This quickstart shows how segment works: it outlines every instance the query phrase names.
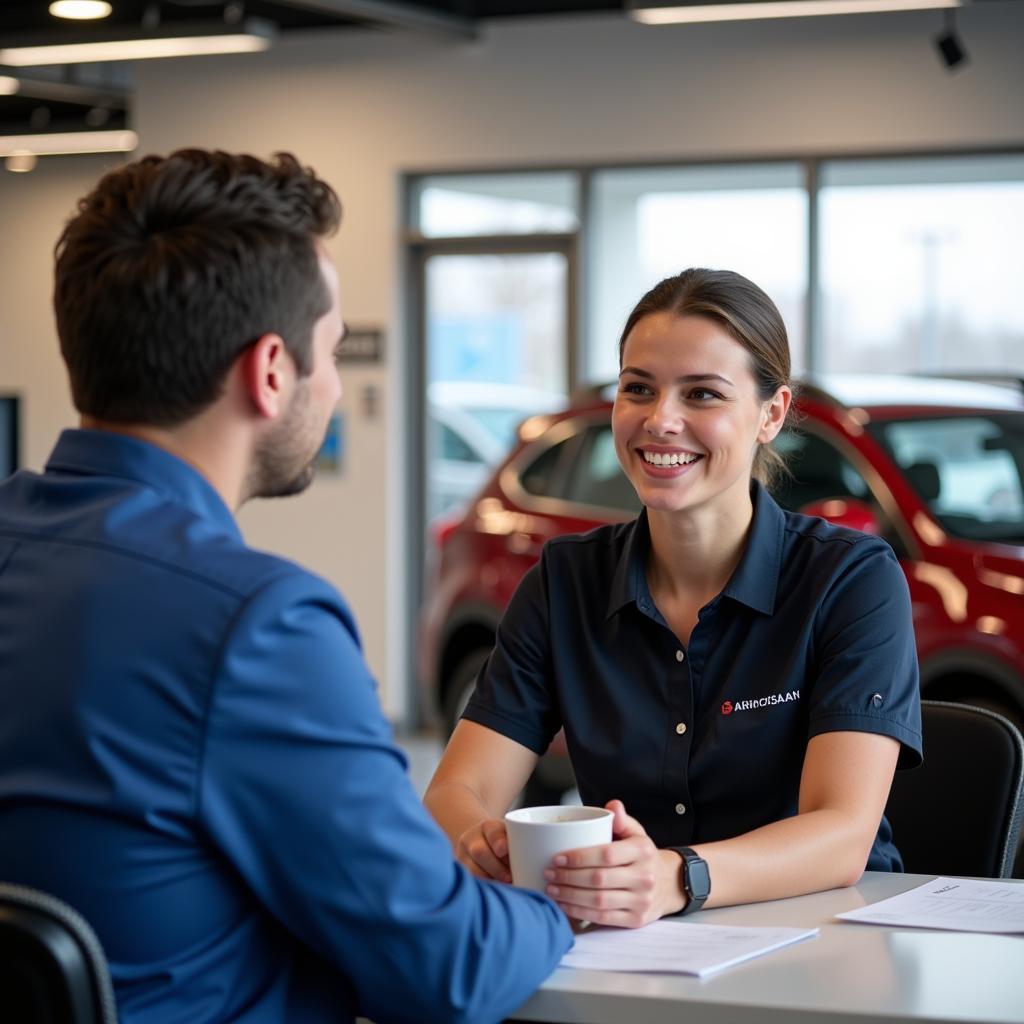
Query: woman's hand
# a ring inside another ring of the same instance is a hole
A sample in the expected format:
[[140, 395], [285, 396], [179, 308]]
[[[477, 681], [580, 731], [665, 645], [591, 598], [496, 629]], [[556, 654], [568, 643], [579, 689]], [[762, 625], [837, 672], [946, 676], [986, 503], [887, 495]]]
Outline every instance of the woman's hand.
[[465, 831], [458, 839], [455, 849], [456, 858], [477, 877], [509, 883], [511, 879], [508, 855], [508, 843], [505, 821], [497, 819], [487, 819]]
[[605, 806], [613, 812], [613, 842], [606, 845], [569, 851], [556, 857], [545, 875], [549, 882], [547, 892], [570, 918], [581, 919], [597, 924], [637, 928], [682, 909], [686, 902], [679, 885], [680, 857], [676, 852], [658, 849], [638, 821], [628, 815], [622, 802], [614, 799]]

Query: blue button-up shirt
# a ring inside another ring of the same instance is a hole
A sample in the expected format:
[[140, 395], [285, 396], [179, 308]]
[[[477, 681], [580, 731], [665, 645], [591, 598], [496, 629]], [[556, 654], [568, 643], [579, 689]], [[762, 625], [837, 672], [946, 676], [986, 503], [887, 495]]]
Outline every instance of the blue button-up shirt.
[[65, 432], [42, 475], [20, 473], [0, 487], [0, 880], [35, 886], [66, 900], [90, 921], [106, 949], [123, 1024], [242, 1022], [249, 1024], [326, 1024], [365, 1014], [379, 1021], [492, 1021], [507, 1015], [528, 997], [572, 942], [564, 915], [543, 896], [476, 880], [453, 861], [449, 844], [418, 801], [379, 705], [350, 611], [334, 587], [290, 562], [246, 548], [229, 509], [203, 477], [177, 458], [144, 442], [103, 432]]
[[[880, 539], [783, 510], [755, 483], [753, 521], [743, 557], [723, 592], [701, 609], [687, 646], [680, 642], [656, 608], [646, 580], [650, 538], [645, 512], [635, 521], [547, 542], [539, 564], [526, 575], [499, 625], [494, 653], [483, 668], [465, 716], [541, 754], [562, 725], [583, 801], [596, 806], [619, 797], [661, 848], [727, 839], [797, 813], [799, 782], [808, 739], [828, 731], [865, 731], [893, 737], [901, 742], [900, 767], [920, 762], [921, 740], [918, 672], [908, 588], [891, 548]], [[900, 869], [901, 862], [883, 817], [867, 866], [874, 871]]]

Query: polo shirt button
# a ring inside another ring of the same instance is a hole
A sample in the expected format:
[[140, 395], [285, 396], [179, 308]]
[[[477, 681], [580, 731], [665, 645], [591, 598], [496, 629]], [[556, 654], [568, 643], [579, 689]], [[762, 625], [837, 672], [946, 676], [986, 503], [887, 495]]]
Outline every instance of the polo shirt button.
[[687, 727], [685, 723], [681, 722], [677, 724], [676, 729], [677, 734], [682, 735], [687, 731]]
[[677, 662], [681, 662], [685, 659], [685, 654], [683, 650], [677, 650], [675, 654]]
[[675, 806], [675, 810], [678, 815], [683, 815], [686, 813], [686, 809], [685, 805], [681, 803], [677, 803]]
[[882, 695], [878, 693], [875, 693], [872, 698], [872, 703], [874, 707], [878, 708], [882, 706], [884, 701]]

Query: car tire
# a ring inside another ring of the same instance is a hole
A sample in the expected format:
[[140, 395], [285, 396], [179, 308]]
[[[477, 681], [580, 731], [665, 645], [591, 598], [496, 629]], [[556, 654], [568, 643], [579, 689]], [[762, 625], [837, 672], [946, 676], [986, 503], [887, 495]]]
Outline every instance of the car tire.
[[[457, 664], [443, 703], [443, 717], [446, 734], [450, 736], [458, 722], [465, 707], [473, 693], [479, 671], [491, 652], [489, 646], [471, 649]], [[561, 764], [566, 758], [557, 758], [554, 772], [542, 761], [529, 780], [513, 806], [529, 806], [559, 804], [566, 793], [574, 784], [571, 769]]]
[[443, 717], [446, 735], [450, 736], [458, 722], [465, 707], [473, 693], [479, 670], [490, 654], [491, 647], [479, 647], [471, 650], [458, 662], [452, 676], [451, 682], [446, 692], [443, 704]]

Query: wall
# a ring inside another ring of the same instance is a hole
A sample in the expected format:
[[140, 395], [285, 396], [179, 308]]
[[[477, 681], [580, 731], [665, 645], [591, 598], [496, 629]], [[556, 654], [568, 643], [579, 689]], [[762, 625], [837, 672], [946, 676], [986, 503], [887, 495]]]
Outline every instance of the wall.
[[[291, 36], [263, 56], [146, 63], [137, 67], [136, 125], [146, 152], [193, 144], [257, 152], [293, 149], [337, 187], [346, 206], [345, 224], [331, 247], [342, 271], [344, 314], [354, 324], [386, 327], [389, 356], [385, 365], [345, 372], [349, 457], [341, 480], [322, 479], [300, 499], [249, 506], [241, 517], [251, 542], [297, 557], [339, 584], [355, 608], [388, 711], [404, 715], [403, 568], [414, 555], [401, 545], [405, 484], [401, 444], [403, 414], [400, 177], [402, 171], [720, 157], [1024, 145], [1023, 4], [970, 6], [957, 17], [972, 63], [954, 75], [941, 68], [931, 42], [942, 21], [936, 12], [651, 28], [610, 15], [494, 21], [472, 42], [369, 32]], [[96, 161], [74, 159], [59, 171], [0, 177], [0, 216], [9, 245], [0, 280], [0, 386], [22, 388], [29, 394], [28, 457], [38, 465], [68, 408], [53, 348], [44, 257], [71, 203], [96, 175]], [[361, 415], [359, 395], [367, 383], [379, 387], [383, 401], [376, 419]]]

